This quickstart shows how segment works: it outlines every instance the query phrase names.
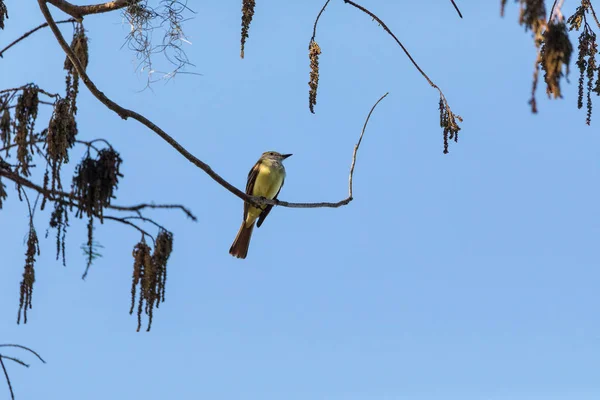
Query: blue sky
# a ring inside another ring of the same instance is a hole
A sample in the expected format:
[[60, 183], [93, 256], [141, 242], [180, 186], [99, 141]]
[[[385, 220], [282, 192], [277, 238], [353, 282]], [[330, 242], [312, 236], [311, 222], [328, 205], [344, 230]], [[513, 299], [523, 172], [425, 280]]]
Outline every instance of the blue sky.
[[[279, 198], [290, 201], [337, 201], [347, 195], [347, 176], [353, 148], [370, 107], [384, 92], [391, 92], [373, 114], [357, 160], [353, 203], [341, 209], [274, 209], [263, 226], [255, 232], [247, 260], [236, 260], [227, 253], [242, 217], [242, 203], [135, 121], [122, 121], [82, 88], [79, 103], [80, 139], [107, 138], [122, 153], [124, 177], [117, 193], [117, 203], [184, 203], [199, 217], [196, 224], [175, 212], [151, 213], [175, 233], [175, 249], [169, 263], [166, 301], [156, 313], [151, 333], [135, 333], [136, 318], [128, 315], [132, 265], [131, 250], [140, 235], [124, 226], [107, 222], [95, 232], [104, 252], [84, 282], [80, 278], [86, 263], [79, 247], [85, 240], [85, 222], [72, 218], [67, 245], [68, 267], [54, 261], [54, 239], [42, 239], [29, 324], [17, 326], [18, 289], [24, 261], [27, 210], [12, 192], [0, 216], [2, 255], [0, 287], [0, 343], [19, 343], [34, 348], [49, 362], [44, 366], [21, 353], [10, 352], [32, 362], [30, 370], [9, 363], [11, 378], [19, 399], [314, 399], [340, 400], [445, 399], [598, 399], [600, 344], [598, 242], [600, 235], [600, 113], [596, 110], [591, 127], [585, 126], [585, 113], [576, 109], [577, 75], [575, 64], [562, 101], [548, 101], [541, 86], [538, 95], [539, 115], [531, 115], [528, 105], [534, 54], [532, 39], [517, 23], [518, 7], [509, 3], [505, 19], [499, 18], [499, 2], [459, 1], [465, 19], [458, 19], [449, 1], [398, 2], [365, 0], [361, 3], [383, 18], [433, 80], [443, 89], [453, 110], [464, 117], [459, 143], [443, 156], [436, 95], [395, 44], [371, 19], [341, 1], [332, 1], [319, 24], [317, 39], [322, 49], [320, 87], [316, 115], [308, 113], [308, 43], [322, 1], [258, 1], [244, 60], [239, 59], [240, 2], [193, 2], [196, 17], [184, 25], [190, 42], [186, 52], [201, 76], [183, 75], [142, 92], [146, 77], [135, 72], [134, 54], [121, 46], [128, 30], [118, 13], [85, 18], [90, 42], [89, 76], [112, 99], [149, 117], [224, 177], [243, 189], [248, 171], [264, 150], [295, 153], [287, 162], [287, 180]], [[33, 81], [49, 91], [63, 91], [63, 55], [48, 29], [4, 54], [0, 87], [5, 88]], [[0, 36], [2, 46], [43, 21], [35, 2], [8, 2], [10, 18]], [[41, 238], [47, 228], [48, 212], [37, 212], [36, 225]], [[567, 2], [564, 13], [569, 16], [575, 3]], [[0, 382], [0, 399], [8, 393]], [[82, 156], [74, 152], [72, 165]]]

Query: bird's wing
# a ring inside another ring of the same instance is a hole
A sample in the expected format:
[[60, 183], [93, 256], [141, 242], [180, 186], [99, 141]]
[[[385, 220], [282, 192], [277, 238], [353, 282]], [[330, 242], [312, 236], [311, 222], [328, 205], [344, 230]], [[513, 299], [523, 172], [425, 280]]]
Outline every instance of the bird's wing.
[[[258, 161], [249, 172], [248, 175], [246, 189], [246, 194], [252, 196], [253, 191], [257, 176], [259, 171], [260, 161]], [[244, 213], [243, 217], [245, 221], [246, 220], [248, 209], [249, 204], [246, 202], [244, 202]]]
[[[274, 205], [267, 205], [263, 212], [260, 215], [258, 219], [257, 226], [258, 227], [260, 227], [270, 212], [273, 206]], [[277, 199], [279, 193], [284, 184], [285, 180], [285, 177], [277, 193], [274, 197], [274, 199]]]

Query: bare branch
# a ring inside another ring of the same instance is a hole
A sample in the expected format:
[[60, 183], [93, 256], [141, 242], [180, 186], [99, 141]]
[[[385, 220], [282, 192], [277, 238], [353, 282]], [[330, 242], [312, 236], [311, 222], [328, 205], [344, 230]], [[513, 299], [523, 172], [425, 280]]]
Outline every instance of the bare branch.
[[394, 39], [404, 52], [412, 63], [421, 74], [427, 81], [431, 86], [438, 90], [441, 95], [441, 90], [427, 75], [416, 62], [408, 51], [391, 30], [387, 26], [382, 20], [370, 11], [358, 4], [350, 0], [344, 0], [345, 3], [349, 4], [362, 11], [368, 15], [374, 20]]
[[[111, 216], [103, 216], [104, 219], [112, 220], [115, 221], [131, 226], [137, 230], [144, 235], [145, 235], [151, 238], [154, 244], [155, 240], [154, 237], [146, 231], [141, 228], [140, 227], [124, 218], [122, 218]], [[87, 269], [86, 268], [86, 273], [84, 274], [84, 278], [87, 273]]]
[[[113, 101], [100, 91], [89, 77], [56, 25], [46, 3], [50, 0], [38, 0], [39, 6], [44, 16], [61, 47], [71, 61], [82, 80], [91, 93], [103, 104], [108, 108], [118, 114], [123, 119], [133, 118], [147, 127], [154, 132], [170, 145], [189, 161], [202, 170], [223, 187], [239, 198], [251, 204], [259, 206], [266, 205], [276, 205], [293, 208], [318, 208], [323, 207], [336, 208], [348, 204], [352, 199], [347, 199], [334, 203], [325, 202], [319, 203], [291, 203], [274, 199], [272, 200], [248, 195], [228, 182], [218, 174], [208, 165], [193, 155], [167, 133], [144, 116], [136, 112], [123, 107]], [[442, 91], [427, 78], [430, 83], [441, 92]], [[425, 77], [427, 76], [421, 71]]]
[[457, 12], [460, 18], [464, 18], [463, 17], [459, 9], [454, 0], [451, 0], [452, 4]]
[[0, 344], [0, 347], [13, 347], [25, 350], [31, 353], [37, 357], [42, 363], [46, 363], [46, 361], [36, 352], [30, 348], [22, 345], [14, 344]]
[[588, 3], [589, 4], [589, 8], [594, 19], [598, 27], [599, 29], [600, 27], [600, 21], [597, 16], [594, 9], [592, 4], [590, 0]]
[[[17, 39], [1, 50], [0, 51], [0, 58], [3, 58], [3, 53], [18, 43], [37, 31], [48, 26], [48, 23], [44, 23], [27, 32]], [[72, 22], [76, 22], [77, 21], [73, 18], [65, 20], [57, 21], [56, 24], [60, 24]]]
[[[60, 201], [67, 205], [76, 205], [81, 201], [70, 193], [55, 190], [54, 191], [46, 189], [15, 173], [9, 170], [0, 168], [0, 177], [4, 177], [14, 182], [19, 185], [32, 189], [48, 198], [51, 201]], [[110, 204], [106, 208], [118, 211], [125, 211], [138, 212], [143, 209], [180, 209], [191, 219], [196, 221], [197, 217], [188, 209], [184, 205], [170, 204], [149, 204], [143, 203], [138, 205], [128, 206], [123, 206]], [[10, 346], [8, 345], [0, 345], [0, 347], [5, 346]]]
[[85, 15], [103, 13], [120, 9], [126, 7], [135, 1], [129, 0], [117, 0], [99, 4], [78, 6], [64, 0], [46, 0], [64, 12], [70, 15], [79, 21], [81, 21]]
[[31, 367], [28, 364], [17, 358], [7, 356], [0, 354], [0, 358], [1, 358], [12, 361], [18, 364], [27, 368]]
[[145, 204], [141, 204], [134, 206], [129, 206], [131, 207], [112, 205], [109, 207], [112, 209], [122, 211], [127, 211], [138, 212], [138, 211], [146, 208], [157, 209], [179, 209], [183, 211], [188, 217], [194, 221], [197, 221], [197, 217], [188, 209], [182, 205], [170, 204], [172, 205], [154, 204], [149, 204], [143, 203]]
[[353, 196], [353, 176], [356, 160], [357, 153], [363, 138], [367, 125], [372, 114], [376, 107], [389, 93], [389, 91], [379, 98], [379, 99], [373, 106], [370, 111], [366, 119], [358, 141], [354, 148], [352, 160], [349, 177], [349, 198], [351, 199]]
[[313, 32], [310, 42], [313, 42], [316, 36], [316, 31], [318, 22], [322, 14], [325, 10], [330, 1], [331, 0], [327, 0], [318, 14], [314, 23]]
[[8, 385], [11, 398], [13, 400], [15, 399], [14, 394], [9, 376], [3, 361], [3, 357], [0, 357], [0, 364], [2, 368]]

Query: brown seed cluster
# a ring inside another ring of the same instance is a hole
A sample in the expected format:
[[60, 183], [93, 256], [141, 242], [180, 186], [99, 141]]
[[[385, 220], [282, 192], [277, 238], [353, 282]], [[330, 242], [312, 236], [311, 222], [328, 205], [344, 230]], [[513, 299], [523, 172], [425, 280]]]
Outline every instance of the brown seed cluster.
[[103, 209], [110, 204], [118, 184], [118, 180], [122, 175], [119, 169], [122, 161], [118, 153], [113, 148], [99, 150], [97, 158], [91, 158], [88, 152], [86, 156], [76, 168], [72, 184], [72, 192], [75, 197], [81, 199], [76, 215], [81, 218], [84, 214], [89, 217], [98, 217], [103, 222]]
[[32, 144], [34, 137], [34, 127], [38, 112], [39, 99], [38, 98], [38, 88], [32, 84], [23, 89], [22, 94], [19, 96], [15, 110], [15, 120], [14, 124], [16, 133], [15, 137], [15, 141], [18, 146], [17, 153], [17, 157], [19, 164], [20, 173], [25, 176], [30, 176], [29, 165], [32, 158], [33, 149]]
[[40, 255], [39, 244], [37, 234], [31, 222], [27, 242], [26, 259], [24, 269], [23, 278], [20, 284], [20, 295], [18, 316], [17, 320], [17, 324], [21, 322], [21, 317], [23, 317], [23, 322], [27, 324], [27, 310], [32, 308], [32, 299], [33, 285], [35, 281], [35, 270], [34, 272], [35, 257]]
[[446, 100], [443, 96], [440, 96], [439, 108], [440, 114], [440, 125], [443, 129], [443, 138], [444, 148], [443, 153], [448, 155], [449, 140], [454, 140], [456, 143], [458, 140], [458, 133], [461, 129], [457, 121], [461, 122], [463, 121], [462, 117], [453, 113], [450, 108]]
[[242, 9], [242, 14], [241, 45], [241, 50], [240, 55], [243, 60], [244, 54], [246, 40], [249, 36], [249, 28], [254, 14], [255, 4], [255, 0], [243, 0]]
[[5, 25], [4, 22], [6, 17], [7, 20], [8, 19], [8, 15], [7, 8], [3, 0], [0, 0], [0, 29], [4, 29]]
[[582, 5], [578, 7], [573, 15], [569, 18], [567, 22], [570, 26], [570, 30], [580, 30], [583, 25], [583, 29], [578, 40], [578, 56], [576, 64], [579, 70], [580, 74], [578, 82], [578, 99], [577, 104], [580, 110], [583, 106], [584, 91], [586, 96], [586, 124], [591, 125], [592, 107], [592, 92], [600, 97], [600, 66], [595, 58], [599, 54], [598, 49], [597, 36], [588, 23], [586, 15], [592, 11], [589, 1], [583, 0]]
[[[557, 98], [561, 98], [560, 80], [563, 76], [567, 76], [569, 71], [569, 64], [573, 48], [569, 39], [566, 25], [562, 22], [555, 23], [551, 21], [543, 35], [543, 43], [540, 50], [541, 62], [541, 66], [545, 73], [544, 78], [547, 85], [547, 93], [549, 97]], [[565, 67], [566, 73], [562, 72]]]
[[319, 56], [321, 53], [320, 47], [316, 41], [312, 40], [309, 45], [310, 72], [309, 87], [309, 107], [310, 111], [314, 114], [314, 107], [316, 104], [316, 102], [319, 78]]
[[[3, 146], [5, 147], [9, 146], [11, 139], [11, 118], [10, 113], [8, 108], [5, 108], [0, 119], [0, 140]], [[6, 150], [6, 156], [9, 152], [8, 148]]]
[[[67, 75], [65, 79], [66, 83], [66, 98], [69, 101], [72, 114], [76, 114], [77, 110], [76, 103], [76, 99], [79, 88], [79, 76], [72, 62], [67, 56], [64, 63], [64, 69], [67, 70]], [[88, 41], [82, 24], [78, 24], [75, 29], [70, 47], [85, 71], [89, 62]]]
[[[68, 220], [68, 210], [64, 203], [60, 202], [54, 202], [54, 210], [51, 215], [49, 226], [51, 228], [56, 229], [56, 259], [58, 260], [62, 257], [62, 262], [63, 266], [66, 266], [66, 256], [65, 252], [66, 234], [66, 230], [69, 225]], [[49, 234], [47, 232], [46, 236]]]
[[69, 159], [68, 154], [68, 150], [74, 146], [78, 131], [76, 122], [71, 105], [68, 99], [58, 99], [55, 103], [53, 113], [49, 125], [46, 136], [47, 153], [52, 173], [52, 179], [51, 190], [54, 192], [57, 188], [61, 189], [60, 176], [60, 170], [63, 163], [68, 163]]
[[525, 26], [525, 30], [532, 30], [536, 39], [540, 37], [546, 24], [546, 9], [544, 0], [520, 0], [520, 10], [519, 23]]
[[137, 332], [141, 329], [142, 312], [148, 316], [147, 332], [151, 329], [154, 308], [158, 308], [160, 302], [165, 301], [165, 287], [167, 275], [167, 261], [172, 251], [173, 245], [173, 236], [171, 232], [161, 230], [158, 235], [154, 247], [154, 253], [151, 252], [151, 248], [146, 242], [144, 237], [133, 249], [134, 264], [131, 291], [131, 303], [130, 314], [133, 314], [136, 302], [136, 292], [139, 285], [139, 295], [137, 303], [137, 315], [138, 321]]

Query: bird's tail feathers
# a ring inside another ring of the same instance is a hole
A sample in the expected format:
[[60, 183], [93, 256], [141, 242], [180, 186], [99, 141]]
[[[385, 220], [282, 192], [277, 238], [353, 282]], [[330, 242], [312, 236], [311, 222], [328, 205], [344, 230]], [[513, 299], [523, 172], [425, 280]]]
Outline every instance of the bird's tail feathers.
[[246, 226], [246, 221], [243, 221], [241, 226], [235, 239], [229, 251], [231, 255], [238, 258], [245, 259], [247, 255], [250, 241], [254, 226], [254, 221], [250, 226]]

